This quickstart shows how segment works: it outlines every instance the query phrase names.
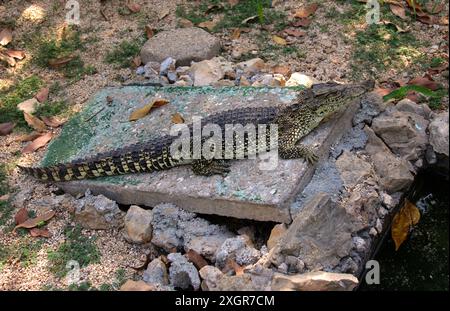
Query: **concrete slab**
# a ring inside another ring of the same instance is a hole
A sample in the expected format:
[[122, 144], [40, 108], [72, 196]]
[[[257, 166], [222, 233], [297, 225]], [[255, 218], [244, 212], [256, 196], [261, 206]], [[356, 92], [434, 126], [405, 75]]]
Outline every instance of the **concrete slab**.
[[[177, 112], [183, 115], [187, 123], [191, 122], [193, 116], [205, 116], [214, 112], [242, 107], [281, 106], [288, 105], [295, 100], [299, 88], [238, 88], [232, 87], [218, 88], [204, 87], [181, 88], [177, 87], [163, 88], [140, 86], [129, 86], [103, 89], [93, 97], [84, 109], [65, 125], [60, 136], [51, 143], [41, 165], [50, 165], [67, 162], [149, 139], [157, 135], [168, 132], [172, 124], [171, 115]], [[84, 193], [88, 188], [95, 194], [102, 194], [120, 203], [152, 206], [164, 202], [172, 203], [187, 210], [199, 213], [212, 214], [249, 219], [290, 223], [292, 220], [289, 208], [295, 197], [310, 181], [315, 168], [302, 160], [280, 160], [277, 169], [272, 171], [263, 171], [258, 168], [258, 159], [234, 161], [229, 175], [225, 177], [219, 176], [206, 177], [194, 175], [189, 167], [180, 167], [161, 172], [105, 177], [87, 180], [58, 183], [59, 187], [72, 194]], [[320, 156], [328, 155], [330, 145], [339, 139], [350, 124], [351, 117], [356, 107], [356, 103], [340, 117], [321, 126], [303, 140], [304, 144], [316, 147]], [[128, 122], [130, 112], [146, 104], [156, 97], [169, 99], [170, 104], [158, 108], [146, 117], [135, 122]], [[113, 98], [112, 104], [107, 104], [106, 96]]]

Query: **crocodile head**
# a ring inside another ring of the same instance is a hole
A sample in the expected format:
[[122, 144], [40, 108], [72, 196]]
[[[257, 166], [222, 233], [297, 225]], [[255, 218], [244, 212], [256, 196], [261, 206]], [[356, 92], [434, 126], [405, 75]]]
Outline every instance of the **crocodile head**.
[[317, 84], [312, 86], [311, 91], [313, 95], [313, 99], [310, 103], [310, 107], [318, 118], [322, 119], [327, 119], [336, 113], [344, 110], [351, 103], [374, 88], [374, 80], [369, 80], [362, 83], [356, 84], [339, 84], [332, 82], [331, 83]]

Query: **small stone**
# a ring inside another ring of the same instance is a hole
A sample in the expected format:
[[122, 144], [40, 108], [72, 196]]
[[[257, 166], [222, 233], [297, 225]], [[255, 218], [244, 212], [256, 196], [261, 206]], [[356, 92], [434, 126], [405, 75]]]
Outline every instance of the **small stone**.
[[163, 76], [166, 76], [169, 70], [175, 70], [176, 68], [175, 63], [176, 65], [176, 60], [171, 57], [167, 57], [164, 61], [161, 62], [159, 70], [159, 74]]
[[36, 110], [37, 106], [39, 105], [39, 101], [35, 98], [31, 98], [22, 102], [17, 105], [17, 109], [21, 111], [25, 112], [29, 114], [33, 114]]
[[216, 266], [220, 268], [224, 267], [230, 259], [235, 260], [238, 265], [244, 266], [255, 263], [261, 256], [259, 251], [247, 245], [244, 237], [239, 236], [234, 238], [230, 238], [224, 241], [224, 242], [217, 251], [215, 256], [216, 262]]
[[385, 192], [381, 192], [380, 197], [383, 204], [389, 209], [393, 208], [394, 207], [399, 203], [395, 201], [393, 197]]
[[241, 76], [239, 84], [241, 86], [249, 86], [251, 85], [247, 78], [245, 76]]
[[184, 18], [180, 18], [179, 20], [178, 18], [178, 23], [180, 27], [185, 28], [193, 27], [195, 25], [189, 20]]
[[296, 273], [303, 272], [305, 265], [303, 261], [298, 258], [294, 256], [286, 256], [285, 258], [287, 266], [288, 266], [288, 272], [291, 273]]
[[236, 68], [243, 70], [244, 74], [249, 75], [251, 75], [257, 73], [261, 71], [265, 68], [265, 62], [260, 58], [255, 58], [236, 64]]
[[358, 284], [358, 279], [354, 276], [350, 274], [325, 272], [321, 270], [316, 272], [311, 272], [302, 274], [290, 275], [286, 275], [278, 273], [275, 273], [272, 283], [272, 290], [303, 291], [352, 291]]
[[354, 246], [354, 247], [358, 252], [363, 253], [367, 250], [367, 244], [365, 240], [362, 238], [357, 236], [352, 238]]
[[284, 262], [279, 265], [277, 270], [281, 273], [286, 274], [288, 273], [288, 265]]
[[311, 77], [304, 74], [298, 72], [294, 72], [286, 83], [286, 86], [290, 87], [295, 86], [304, 86], [308, 88], [312, 87], [313, 84], [317, 83], [315, 79]]
[[151, 241], [152, 235], [152, 211], [143, 209], [135, 205], [131, 205], [124, 219], [125, 229], [124, 235], [126, 240], [133, 243], [146, 243]]
[[193, 82], [190, 76], [188, 75], [183, 75], [179, 77], [178, 81], [175, 82], [175, 86], [176, 85], [180, 82], [184, 82], [184, 86], [193, 86]]
[[144, 66], [140, 66], [136, 68], [136, 74], [139, 75], [144, 75], [145, 73], [145, 71]]
[[383, 226], [381, 220], [378, 218], [377, 218], [375, 226], [375, 228], [377, 231], [377, 232], [381, 234], [382, 232]]
[[149, 284], [165, 286], [169, 284], [168, 274], [167, 272], [167, 268], [163, 261], [159, 258], [156, 258], [150, 262], [147, 267], [143, 275], [143, 281], [144, 281]]
[[350, 188], [354, 187], [366, 179], [370, 175], [371, 171], [371, 165], [357, 156], [348, 151], [344, 151], [342, 155], [338, 158], [336, 162], [336, 166], [340, 174], [345, 186]]
[[204, 86], [209, 85], [220, 80], [224, 77], [224, 72], [223, 72], [220, 64], [213, 59], [211, 60], [206, 60], [196, 63], [192, 64], [191, 68], [191, 72], [194, 82], [194, 86]]
[[434, 115], [431, 122], [429, 126], [430, 139], [430, 143], [433, 148], [435, 152], [449, 156], [449, 115], [448, 110], [447, 112], [443, 112]]
[[176, 72], [179, 77], [186, 75], [188, 75], [190, 71], [190, 66], [181, 66], [176, 68]]
[[120, 287], [120, 291], [154, 291], [155, 289], [155, 287], [146, 283], [145, 282], [141, 280], [137, 281], [132, 280], [128, 280]]
[[167, 77], [170, 83], [175, 83], [177, 80], [177, 76], [176, 72], [172, 71], [170, 71], [167, 73]]
[[235, 82], [234, 81], [223, 79], [225, 80], [220, 80], [216, 82], [212, 83], [212, 86], [217, 87], [231, 87], [235, 86]]
[[374, 237], [378, 235], [378, 231], [373, 227], [369, 230], [369, 235], [373, 236]]
[[198, 272], [194, 265], [187, 260], [184, 256], [179, 253], [170, 253], [167, 257], [171, 264], [169, 270], [169, 274], [170, 282], [172, 286], [186, 290], [191, 287], [195, 290], [198, 290], [200, 287], [200, 280]]
[[388, 210], [385, 208], [381, 206], [378, 211], [378, 215], [382, 218], [383, 218], [388, 214]]
[[203, 281], [201, 285], [202, 290], [207, 291], [212, 291], [217, 290], [217, 282], [223, 277], [223, 273], [217, 268], [213, 266], [207, 265], [200, 269], [199, 273]]
[[284, 235], [287, 230], [287, 226], [286, 225], [282, 223], [283, 224], [278, 224], [273, 227], [270, 234], [269, 238], [267, 241], [267, 248], [270, 250], [274, 247], [280, 238], [280, 237]]

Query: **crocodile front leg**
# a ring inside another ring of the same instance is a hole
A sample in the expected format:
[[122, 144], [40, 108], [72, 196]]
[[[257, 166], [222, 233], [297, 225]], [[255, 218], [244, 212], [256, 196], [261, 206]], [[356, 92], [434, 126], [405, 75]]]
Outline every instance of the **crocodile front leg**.
[[283, 159], [288, 159], [303, 158], [307, 161], [312, 164], [316, 163], [318, 161], [318, 157], [312, 149], [306, 146], [302, 145], [294, 145], [296, 146], [284, 147], [280, 146], [279, 149], [279, 156]]
[[228, 174], [230, 171], [230, 163], [224, 160], [219, 160], [215, 159], [207, 160], [203, 159], [201, 160], [195, 160], [192, 164], [192, 171], [197, 175], [205, 176], [220, 175], [224, 176]]
[[314, 163], [318, 161], [318, 157], [312, 149], [306, 146], [302, 145], [297, 145], [298, 141], [309, 133], [307, 127], [303, 125], [298, 122], [290, 122], [287, 124], [283, 124], [282, 129], [279, 140], [278, 147], [279, 156], [284, 159], [288, 159], [303, 158], [310, 163]]

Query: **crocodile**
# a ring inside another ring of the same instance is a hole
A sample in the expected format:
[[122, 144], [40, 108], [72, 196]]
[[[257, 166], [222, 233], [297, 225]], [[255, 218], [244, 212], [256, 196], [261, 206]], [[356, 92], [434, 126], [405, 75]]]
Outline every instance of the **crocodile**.
[[[217, 174], [226, 175], [230, 170], [230, 156], [226, 157], [224, 150], [232, 151], [231, 159], [239, 159], [235, 156], [244, 149], [245, 157], [270, 151], [272, 136], [267, 133], [265, 139], [259, 140], [256, 134], [256, 142], [265, 142], [263, 147], [248, 143], [252, 137], [246, 136], [238, 138], [242, 141], [238, 141], [234, 135], [233, 148], [225, 149], [225, 139], [222, 140], [222, 157], [206, 158], [202, 156], [195, 159], [192, 155], [194, 144], [192, 136], [193, 124], [187, 125], [190, 132], [190, 156], [174, 156], [171, 147], [176, 137], [169, 135], [162, 135], [149, 141], [127, 146], [90, 157], [75, 160], [69, 163], [62, 163], [45, 167], [28, 167], [18, 166], [21, 171], [43, 181], [66, 181], [125, 174], [160, 171], [183, 165], [191, 165], [194, 173], [198, 175], [209, 176]], [[272, 124], [277, 124], [277, 146], [278, 154], [281, 159], [291, 159], [302, 158], [311, 163], [315, 163], [319, 159], [312, 148], [297, 143], [320, 124], [346, 109], [347, 106], [374, 88], [374, 82], [370, 80], [361, 83], [349, 84], [340, 84], [333, 82], [315, 84], [311, 88], [300, 91], [294, 103], [284, 107], [275, 107], [241, 108], [233, 110], [227, 110], [213, 114], [201, 120], [202, 124], [216, 124], [223, 130], [226, 125], [247, 124], [268, 126]], [[207, 138], [201, 138], [202, 145]]]

